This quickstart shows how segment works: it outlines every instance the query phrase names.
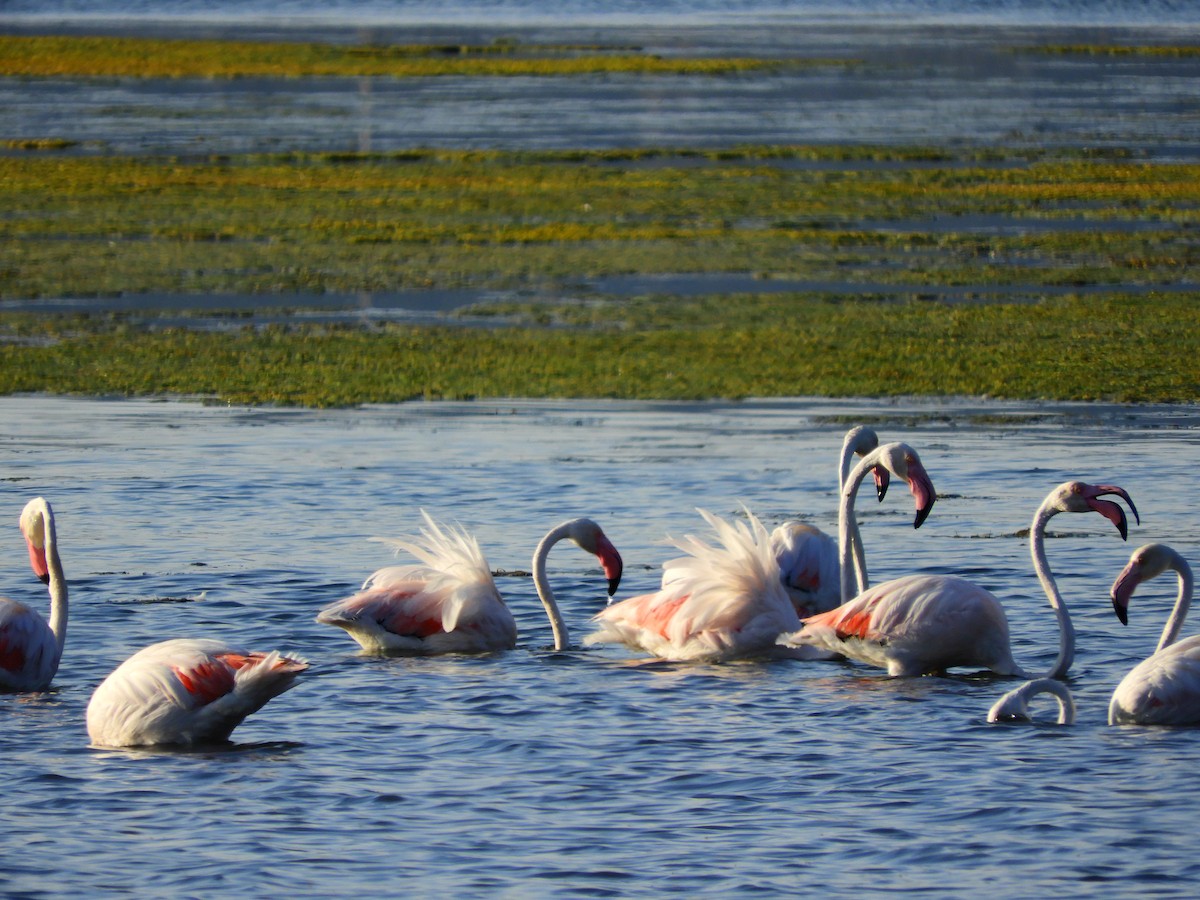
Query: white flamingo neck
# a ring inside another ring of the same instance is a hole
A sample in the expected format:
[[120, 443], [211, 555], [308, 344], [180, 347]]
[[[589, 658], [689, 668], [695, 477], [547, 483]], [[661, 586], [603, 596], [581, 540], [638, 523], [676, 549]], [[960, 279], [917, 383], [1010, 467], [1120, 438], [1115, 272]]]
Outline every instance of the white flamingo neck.
[[1064, 677], [1073, 661], [1075, 642], [1073, 625], [1065, 603], [1058, 589], [1045, 552], [1045, 531], [1050, 519], [1060, 511], [1044, 501], [1035, 514], [1031, 525], [1030, 546], [1035, 572], [1055, 613], [1059, 628], [1059, 652], [1054, 664], [1044, 678], [1055, 679]]
[[1160, 651], [1175, 642], [1183, 626], [1186, 615], [1189, 610], [1194, 586], [1194, 577], [1190, 566], [1183, 557], [1173, 550], [1168, 567], [1178, 574], [1178, 592], [1175, 604], [1162, 632], [1156, 651]]
[[[855, 500], [858, 489], [867, 474], [878, 460], [877, 453], [872, 452], [857, 463], [842, 484], [839, 508], [839, 520], [838, 541], [841, 594], [841, 602], [846, 603], [856, 595], [855, 582], [854, 538], [859, 533], [854, 511]], [[865, 590], [866, 573], [864, 560], [860, 574]]]
[[557, 526], [545, 535], [535, 550], [532, 563], [535, 588], [548, 616], [553, 631], [556, 650], [564, 650], [570, 641], [568, 631], [549, 583], [546, 570], [549, 552], [555, 544], [568, 537], [571, 523], [567, 522]]
[[49, 579], [48, 587], [51, 603], [49, 625], [55, 636], [60, 657], [65, 645], [68, 617], [68, 589], [57, 546], [56, 528], [52, 510], [48, 503], [43, 503], [41, 511], [43, 526], [44, 549]]
[[[853, 596], [866, 590], [869, 582], [865, 559], [865, 553], [860, 532], [855, 521], [850, 530], [850, 547], [857, 585], [857, 591], [853, 591], [848, 597], [843, 585], [841, 592], [841, 602], [845, 602]], [[844, 439], [839, 460], [838, 478], [839, 498], [849, 476], [853, 463], [856, 442], [858, 438], [858, 429], [853, 429], [847, 433]], [[840, 533], [840, 512], [839, 515], [839, 555], [843, 546], [845, 546], [845, 540]]]

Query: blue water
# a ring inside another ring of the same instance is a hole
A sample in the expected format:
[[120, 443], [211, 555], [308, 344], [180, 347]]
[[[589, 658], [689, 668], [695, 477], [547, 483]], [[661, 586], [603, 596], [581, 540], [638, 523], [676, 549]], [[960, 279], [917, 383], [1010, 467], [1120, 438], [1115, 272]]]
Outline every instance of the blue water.
[[[45, 590], [30, 575], [14, 520], [26, 498], [42, 493], [54, 502], [72, 603], [66, 655], [51, 693], [0, 696], [0, 755], [6, 771], [0, 893], [9, 896], [453, 896], [876, 896], [901, 890], [923, 897], [1196, 897], [1200, 883], [1193, 813], [1200, 731], [1107, 727], [1106, 699], [1121, 675], [1154, 646], [1174, 585], [1156, 581], [1137, 592], [1128, 628], [1113, 617], [1106, 590], [1136, 545], [1161, 538], [1200, 562], [1200, 529], [1191, 489], [1200, 459], [1200, 409], [969, 402], [788, 400], [701, 404], [508, 402], [411, 404], [327, 412], [203, 406], [198, 403], [0, 398], [0, 516], [6, 525], [0, 576], [6, 594], [45, 607]], [[835, 453], [847, 422], [864, 421], [918, 448], [941, 496], [928, 523], [915, 533], [905, 492], [863, 506], [866, 544], [876, 579], [911, 571], [961, 572], [993, 589], [1008, 607], [1019, 662], [1044, 667], [1056, 652], [1051, 615], [1032, 574], [1023, 530], [1043, 494], [1067, 477], [1116, 482], [1130, 490], [1143, 516], [1126, 545], [1100, 516], [1055, 520], [1048, 550], [1080, 635], [1072, 680], [1081, 718], [1074, 727], [986, 725], [987, 708], [1012, 682], [971, 676], [893, 680], [860, 665], [783, 662], [697, 666], [644, 664], [623, 648], [580, 648], [587, 617], [605, 601], [600, 573], [589, 556], [560, 546], [549, 569], [573, 633], [571, 650], [555, 653], [528, 576], [499, 576], [522, 631], [517, 650], [483, 657], [363, 658], [344, 634], [311, 618], [391, 557], [367, 537], [411, 532], [422, 507], [474, 529], [496, 570], [521, 573], [541, 532], [568, 515], [595, 516], [625, 555], [624, 597], [653, 588], [667, 535], [702, 528], [695, 505], [732, 515], [743, 501], [771, 524], [791, 514], [833, 527]], [[114, 752], [89, 749], [83, 712], [92, 688], [125, 656], [154, 639], [206, 635], [303, 654], [314, 666], [298, 686], [246, 722], [227, 752]]]
[[853, 65], [805, 66], [739, 77], [590, 76], [571, 78], [57, 79], [0, 79], [0, 138], [60, 138], [76, 142], [71, 153], [230, 154], [253, 152], [391, 151], [425, 147], [520, 150], [681, 146], [695, 148], [764, 144], [864, 144], [1055, 148], [1118, 148], [1156, 159], [1192, 161], [1200, 157], [1200, 60], [1193, 57], [1114, 57], [1033, 53], [1028, 48], [1049, 44], [1200, 43], [1200, 4], [1163, 2], [956, 3], [945, 0], [859, 3], [602, 3], [586, 0], [483, 3], [215, 2], [9, 1], [0, 3], [0, 33], [55, 31], [383, 43], [485, 44], [501, 38], [526, 42], [635, 46], [650, 54], [853, 60]]

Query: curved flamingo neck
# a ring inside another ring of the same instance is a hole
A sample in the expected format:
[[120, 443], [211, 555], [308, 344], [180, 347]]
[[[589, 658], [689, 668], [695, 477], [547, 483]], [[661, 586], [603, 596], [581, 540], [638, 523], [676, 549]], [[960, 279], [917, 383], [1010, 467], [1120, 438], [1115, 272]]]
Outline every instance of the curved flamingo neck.
[[1050, 519], [1060, 511], [1044, 501], [1034, 515], [1031, 527], [1031, 553], [1036, 574], [1056, 615], [1059, 627], [1059, 650], [1057, 658], [1045, 678], [1058, 679], [1065, 676], [1073, 661], [1075, 642], [1073, 625], [1065, 603], [1058, 589], [1047, 559], [1044, 546], [1045, 530]]
[[[842, 584], [842, 603], [846, 601], [856, 594], [866, 590], [868, 583], [868, 576], [865, 559], [865, 553], [860, 532], [855, 521], [850, 531], [850, 547], [857, 584], [857, 592], [851, 589], [851, 595], [847, 596], [845, 586]], [[839, 497], [850, 474], [854, 456], [858, 429], [851, 429], [844, 439], [839, 460], [839, 470], [838, 479]], [[839, 512], [839, 555], [846, 539], [840, 534], [840, 523], [841, 517]]]
[[[878, 462], [879, 456], [877, 452], [873, 451], [859, 461], [842, 483], [839, 507], [839, 530], [838, 539], [841, 598], [842, 603], [847, 602], [855, 596], [855, 576], [854, 543], [858, 528], [854, 512], [854, 505], [857, 492], [868, 471]], [[866, 573], [864, 560], [860, 575], [865, 590]]]
[[535, 587], [539, 598], [545, 609], [553, 631], [556, 650], [563, 650], [568, 646], [569, 638], [568, 631], [557, 604], [546, 574], [546, 564], [551, 548], [560, 541], [569, 536], [569, 523], [563, 523], [547, 533], [539, 543], [535, 551], [532, 564]]
[[1182, 628], [1186, 615], [1189, 609], [1194, 586], [1193, 574], [1190, 566], [1183, 557], [1173, 550], [1168, 567], [1178, 574], [1178, 592], [1175, 604], [1162, 632], [1156, 651], [1160, 651], [1175, 642]]
[[57, 547], [57, 538], [54, 517], [51, 508], [47, 502], [42, 508], [41, 513], [43, 521], [44, 545], [49, 580], [48, 587], [51, 603], [49, 626], [54, 633], [60, 657], [65, 644], [68, 616], [68, 589]]

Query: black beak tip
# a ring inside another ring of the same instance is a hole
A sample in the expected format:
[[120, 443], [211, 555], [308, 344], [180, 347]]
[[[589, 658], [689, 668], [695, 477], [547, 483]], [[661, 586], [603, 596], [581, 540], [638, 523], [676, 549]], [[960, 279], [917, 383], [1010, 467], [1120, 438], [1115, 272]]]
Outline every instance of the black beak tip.
[[914, 529], [919, 529], [928, 517], [932, 508], [932, 503], [930, 505], [917, 510], [916, 516], [914, 522]]
[[1112, 602], [1114, 611], [1120, 622], [1124, 625], [1128, 625], [1128, 611], [1127, 607], [1121, 604], [1114, 598]]
[[607, 588], [607, 593], [610, 598], [614, 596], [618, 589], [620, 582], [620, 576], [608, 579]]
[[50, 576], [47, 572], [47, 574], [38, 576], [39, 579], [43, 584], [48, 585], [50, 581]]

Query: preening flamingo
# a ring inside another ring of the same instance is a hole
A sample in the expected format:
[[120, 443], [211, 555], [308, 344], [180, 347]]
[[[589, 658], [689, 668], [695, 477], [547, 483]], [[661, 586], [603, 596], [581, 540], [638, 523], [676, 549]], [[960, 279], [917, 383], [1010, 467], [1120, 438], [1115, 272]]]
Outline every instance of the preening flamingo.
[[1190, 566], [1178, 552], [1165, 544], [1148, 544], [1136, 550], [1114, 583], [1111, 593], [1114, 609], [1123, 624], [1127, 623], [1129, 600], [1139, 584], [1171, 569], [1178, 575], [1178, 593], [1173, 610], [1165, 626], [1155, 653], [1134, 667], [1121, 681], [1112, 696], [1109, 707], [1109, 724], [1166, 725], [1190, 725], [1200, 723], [1200, 634], [1175, 643], [1190, 605], [1194, 582]]
[[[812, 525], [789, 519], [771, 532], [771, 540], [781, 571], [781, 577], [800, 617], [830, 610], [851, 597], [842, 595], [839, 546], [834, 538]], [[839, 456], [838, 475], [839, 498], [855, 457], [861, 457], [876, 449], [880, 443], [876, 431], [866, 426], [855, 426], [846, 433]], [[856, 525], [850, 532], [852, 556], [859, 592], [866, 589], [868, 581], [863, 544]], [[873, 468], [878, 499], [882, 500], [888, 487], [889, 474], [885, 466], [880, 465]]]
[[86, 718], [89, 737], [94, 745], [109, 747], [209, 744], [227, 741], [234, 728], [273, 698], [293, 687], [297, 676], [309, 667], [304, 660], [282, 656], [277, 652], [264, 653], [232, 648], [217, 640], [174, 639], [148, 646], [126, 660], [101, 683], [89, 701]]
[[[664, 563], [663, 587], [658, 592], [625, 599], [606, 608], [593, 618], [598, 629], [584, 641], [588, 644], [620, 643], [667, 659], [685, 661], [718, 661], [761, 654], [798, 655], [810, 658], [826, 654], [807, 648], [792, 652], [775, 646], [779, 635], [798, 629], [800, 619], [780, 579], [779, 566], [769, 534], [759, 520], [747, 511], [746, 523], [731, 524], [701, 509], [700, 514], [714, 530], [719, 544], [710, 544], [691, 535], [671, 542], [688, 556]], [[900, 443], [873, 450], [859, 464], [863, 475], [876, 465], [884, 465], [891, 473], [908, 480], [918, 500], [917, 524], [924, 520], [933, 501], [933, 490], [914, 450]], [[846, 544], [843, 555], [853, 552]]]
[[1069, 725], [1074, 723], [1076, 715], [1075, 703], [1069, 688], [1060, 680], [1049, 678], [1042, 678], [1029, 681], [1002, 696], [990, 709], [987, 720], [991, 723], [1004, 722], [1026, 722], [1032, 719], [1029, 709], [1029, 702], [1038, 694], [1050, 694], [1056, 698], [1058, 709], [1057, 724]]
[[[419, 539], [385, 541], [419, 559], [424, 565], [389, 566], [368, 577], [360, 592], [322, 609], [316, 621], [345, 629], [364, 649], [374, 652], [461, 653], [494, 651], [514, 648], [517, 638], [516, 622], [496, 588], [491, 571], [477, 540], [466, 531], [439, 524], [423, 510], [425, 524]], [[534, 584], [552, 625], [556, 649], [565, 649], [570, 638], [546, 575], [546, 560], [553, 545], [566, 538], [599, 558], [607, 579], [609, 596], [618, 588], [623, 563], [617, 550], [594, 520], [579, 518], [564, 522], [549, 531], [537, 546], [533, 558]]]
[[26, 541], [33, 572], [48, 585], [51, 603], [49, 625], [40, 615], [25, 604], [0, 597], [0, 689], [16, 691], [34, 691], [47, 689], [56, 673], [65, 643], [68, 614], [68, 590], [58, 551], [54, 516], [51, 506], [44, 498], [39, 497], [27, 502], [18, 523]]
[[[837, 609], [805, 619], [803, 630], [784, 639], [788, 646], [818, 646], [866, 663], [886, 668], [891, 676], [905, 676], [939, 673], [956, 666], [983, 667], [1004, 675], [1031, 677], [1017, 666], [1011, 654], [1008, 624], [1002, 605], [991, 593], [958, 576], [912, 575], [889, 581], [871, 588]], [[1060, 644], [1057, 659], [1045, 677], [1062, 678], [1068, 670], [1074, 655], [1074, 633], [1069, 614], [1058, 590], [1044, 553], [1045, 530], [1050, 519], [1059, 512], [1098, 512], [1115, 524], [1124, 540], [1127, 536], [1127, 522], [1121, 506], [1099, 497], [1111, 494], [1124, 498], [1136, 518], [1138, 514], [1129, 495], [1121, 487], [1068, 482], [1052, 490], [1035, 512], [1031, 528], [1031, 552], [1036, 572], [1059, 623]]]
[[585, 639], [585, 644], [620, 643], [670, 660], [717, 661], [772, 651], [778, 634], [799, 626], [799, 619], [784, 587], [767, 529], [753, 514], [746, 512], [746, 522], [729, 523], [705, 510], [697, 510], [714, 531], [719, 544], [711, 544], [691, 535], [670, 542], [688, 555], [665, 563], [664, 587], [655, 593], [629, 598], [608, 606], [592, 619], [599, 628]]

